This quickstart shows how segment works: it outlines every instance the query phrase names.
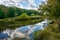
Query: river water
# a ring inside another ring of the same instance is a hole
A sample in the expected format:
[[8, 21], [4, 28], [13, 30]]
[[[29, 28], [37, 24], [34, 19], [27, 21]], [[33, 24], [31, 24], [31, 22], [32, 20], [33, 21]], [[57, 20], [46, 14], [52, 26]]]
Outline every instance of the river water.
[[44, 21], [37, 23], [33, 25], [29, 25], [23, 26], [19, 28], [17, 28], [14, 30], [10, 30], [8, 29], [6, 30], [1, 33], [0, 34], [0, 40], [34, 40], [34, 32], [41, 30], [42, 30], [48, 26], [49, 22], [46, 18]]

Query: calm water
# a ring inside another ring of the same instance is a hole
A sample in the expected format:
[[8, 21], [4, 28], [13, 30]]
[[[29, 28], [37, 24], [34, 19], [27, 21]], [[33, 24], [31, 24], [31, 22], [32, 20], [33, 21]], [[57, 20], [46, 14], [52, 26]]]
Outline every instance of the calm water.
[[14, 30], [10, 30], [8, 29], [4, 31], [1, 33], [0, 34], [0, 40], [4, 40], [2, 39], [9, 40], [33, 40], [34, 38], [33, 33], [34, 35], [34, 32], [41, 30], [42, 30], [48, 26], [49, 22], [49, 21], [45, 19], [45, 20], [39, 23], [33, 25], [29, 25], [23, 26], [19, 28], [17, 28]]

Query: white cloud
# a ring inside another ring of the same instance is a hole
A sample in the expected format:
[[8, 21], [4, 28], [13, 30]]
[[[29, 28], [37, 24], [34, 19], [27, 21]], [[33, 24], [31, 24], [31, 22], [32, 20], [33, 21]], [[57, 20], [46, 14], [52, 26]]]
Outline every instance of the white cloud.
[[19, 8], [25, 8], [21, 5], [23, 4], [17, 4], [17, 2], [15, 6]]
[[4, 2], [0, 1], [0, 5], [1, 4]]
[[43, 0], [41, 1], [45, 1], [47, 0]]
[[[20, 8], [31, 9], [37, 9], [37, 6], [35, 2], [37, 0], [0, 0], [0, 4], [2, 4], [8, 6], [15, 6]], [[27, 2], [28, 3], [27, 7], [24, 6], [20, 3], [22, 2]], [[42, 0], [44, 1], [46, 0]], [[18, 4], [18, 2], [19, 2], [19, 3]]]

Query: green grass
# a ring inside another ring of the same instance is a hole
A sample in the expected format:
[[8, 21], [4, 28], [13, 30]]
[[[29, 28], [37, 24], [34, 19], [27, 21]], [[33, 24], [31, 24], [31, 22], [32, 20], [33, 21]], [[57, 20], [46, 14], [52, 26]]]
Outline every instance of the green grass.
[[5, 19], [0, 19], [0, 31], [2, 31], [6, 29], [15, 29], [22, 26], [27, 25], [32, 25], [39, 22], [43, 20], [43, 19], [38, 18], [40, 19], [36, 19], [32, 20], [34, 19], [24, 20], [19, 20], [21, 19], [17, 20], [16, 18], [7, 18]]

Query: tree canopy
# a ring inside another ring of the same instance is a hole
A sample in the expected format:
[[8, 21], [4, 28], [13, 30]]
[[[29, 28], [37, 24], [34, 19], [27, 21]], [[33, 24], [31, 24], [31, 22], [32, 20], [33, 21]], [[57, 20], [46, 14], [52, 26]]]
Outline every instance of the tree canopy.
[[[39, 10], [43, 11], [43, 10], [49, 12], [49, 16], [48, 14], [49, 18], [51, 18], [53, 20], [54, 20], [54, 23], [53, 24], [49, 24], [49, 26], [43, 30], [39, 31], [34, 34], [34, 40], [60, 40], [60, 0], [47, 0], [47, 3], [43, 6], [42, 4], [39, 9]], [[42, 9], [41, 8], [42, 6]], [[43, 12], [42, 11], [42, 13], [43, 13]], [[47, 16], [46, 15], [46, 17], [47, 17]], [[53, 18], [54, 18], [54, 19], [53, 19]]]
[[28, 10], [15, 7], [8, 7], [1, 5], [0, 6], [0, 19], [5, 18], [14, 17], [19, 16], [23, 13], [25, 13], [30, 16], [31, 16], [32, 13], [37, 14], [38, 16], [39, 12], [35, 10]]

